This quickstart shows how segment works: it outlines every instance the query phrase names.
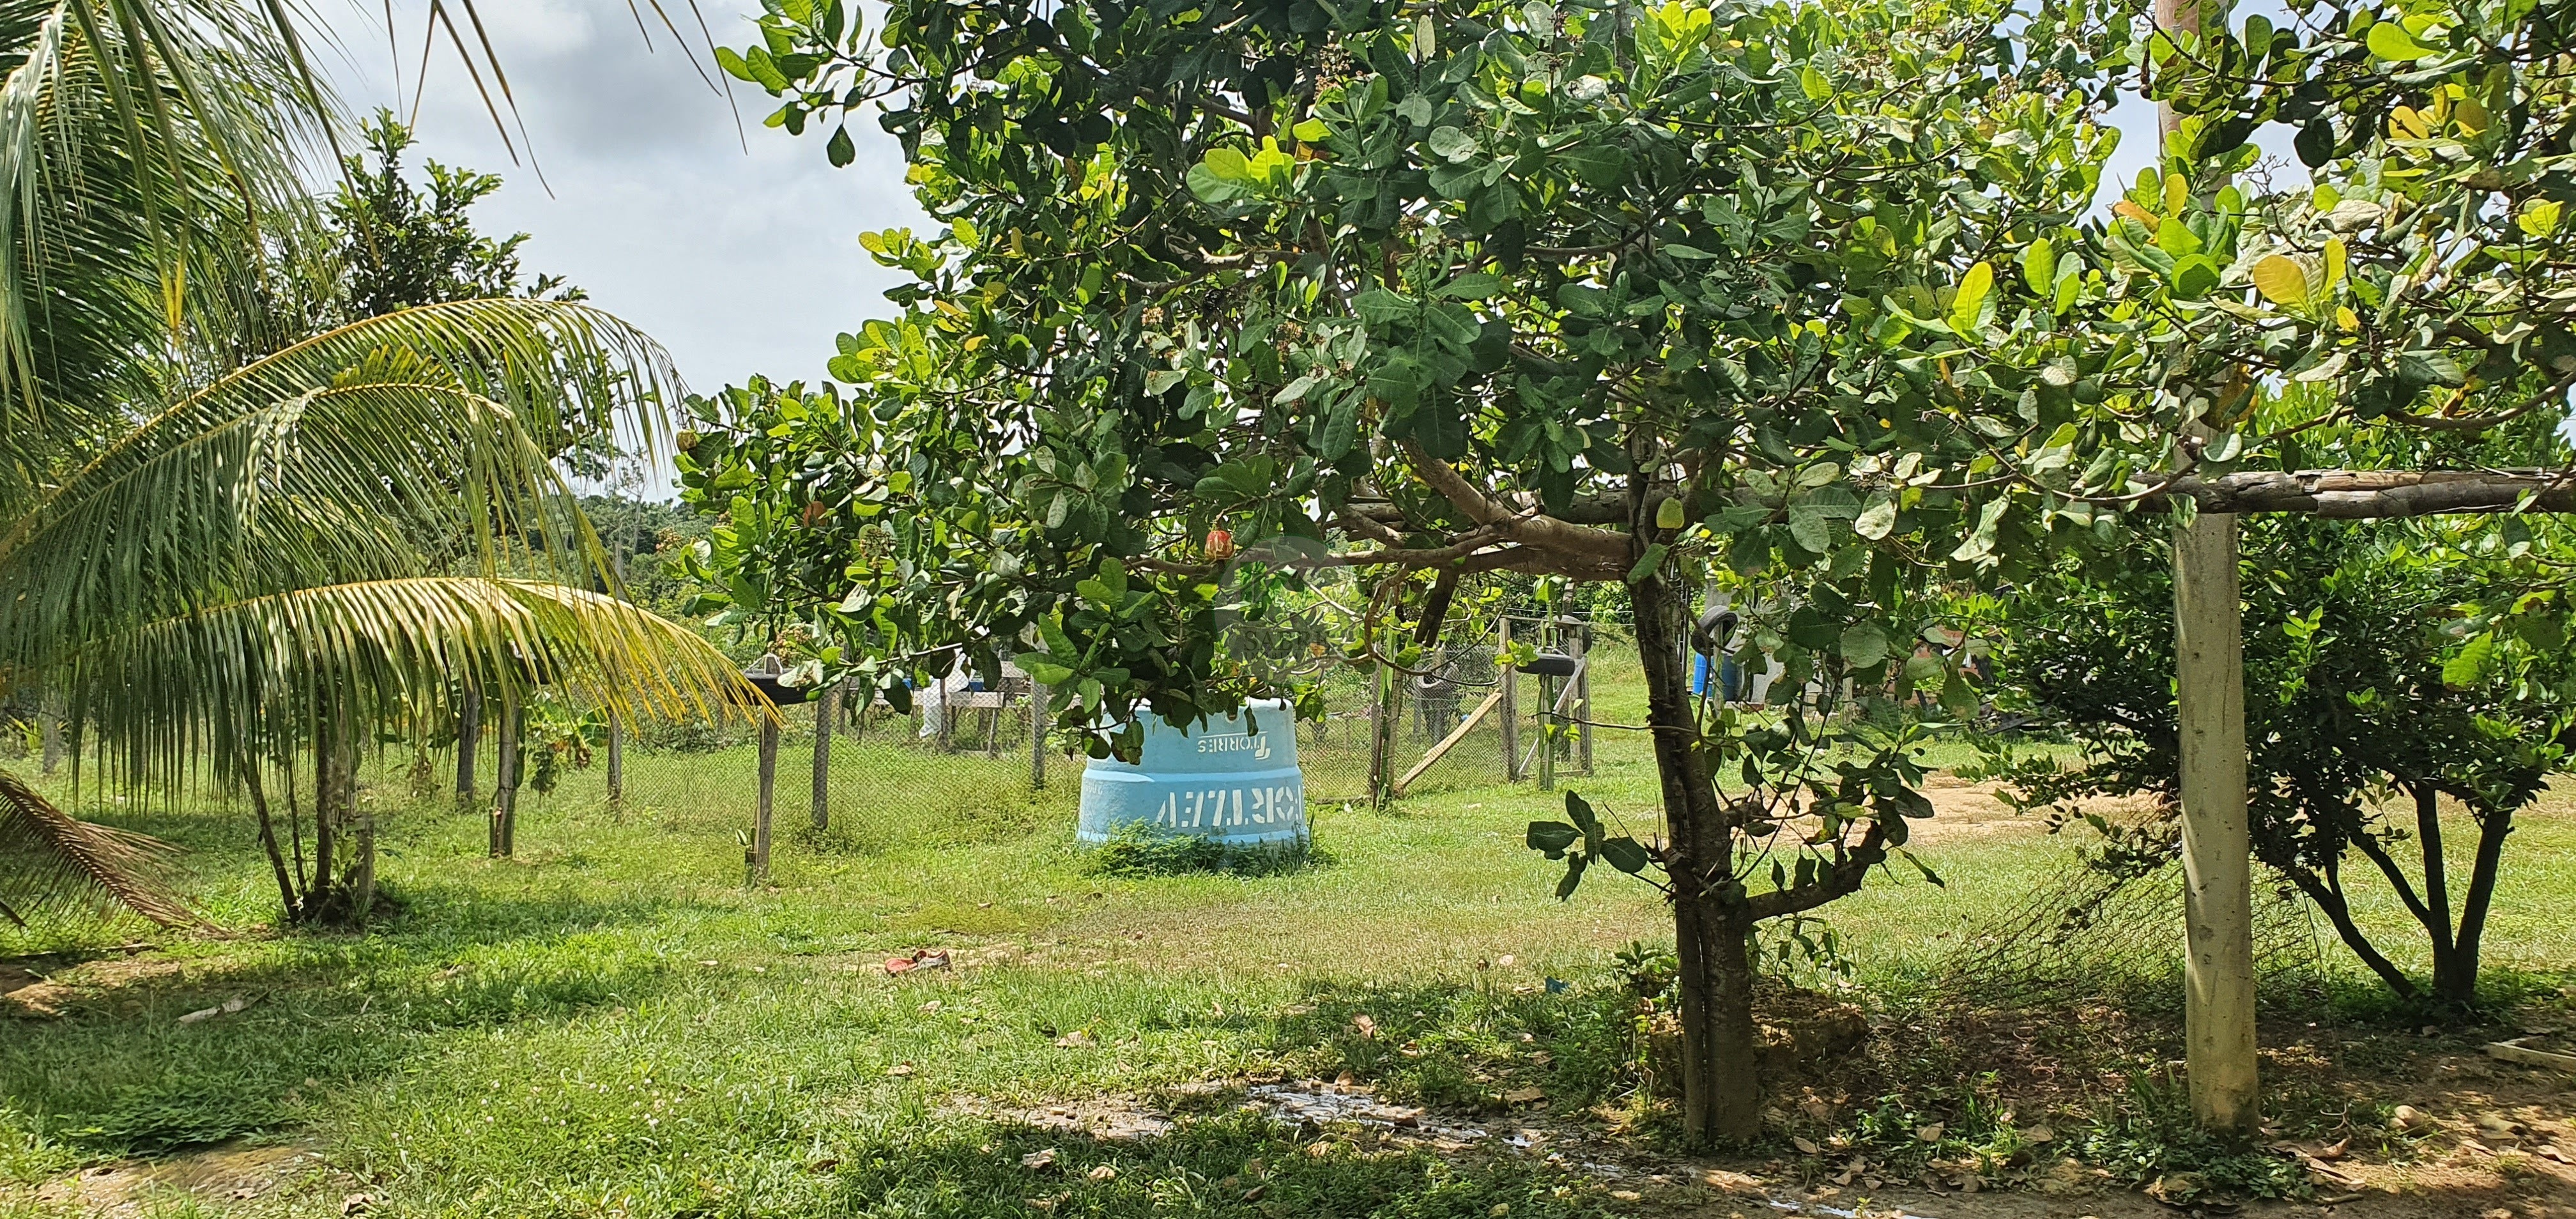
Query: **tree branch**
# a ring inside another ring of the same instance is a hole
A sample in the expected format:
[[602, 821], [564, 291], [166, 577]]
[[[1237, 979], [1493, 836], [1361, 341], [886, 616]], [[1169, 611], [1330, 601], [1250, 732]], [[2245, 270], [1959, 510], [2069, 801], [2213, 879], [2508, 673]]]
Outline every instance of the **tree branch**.
[[1504, 541], [1556, 556], [1562, 564], [1561, 573], [1594, 580], [1621, 578], [1628, 567], [1626, 534], [1577, 524], [1543, 514], [1534, 508], [1517, 511], [1476, 487], [1452, 467], [1423, 453], [1417, 444], [1407, 440], [1398, 446], [1412, 470], [1460, 511]]

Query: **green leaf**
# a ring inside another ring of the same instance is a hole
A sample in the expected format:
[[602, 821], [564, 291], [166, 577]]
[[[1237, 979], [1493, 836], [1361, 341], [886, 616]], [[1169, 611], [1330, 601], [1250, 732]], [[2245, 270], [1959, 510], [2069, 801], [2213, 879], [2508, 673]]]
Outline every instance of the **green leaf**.
[[1897, 519], [1898, 509], [1894, 497], [1887, 493], [1876, 493], [1854, 522], [1855, 532], [1864, 539], [1875, 541], [1884, 539], [1892, 533]]
[[1576, 792], [1568, 791], [1564, 802], [1569, 819], [1588, 837], [1598, 836], [1601, 831], [1601, 824], [1592, 806]]
[[1943, 685], [1939, 698], [1940, 705], [1953, 715], [1964, 719], [1975, 715], [1981, 709], [1974, 691], [1960, 673], [1954, 671], [1949, 673]]
[[1801, 90], [1808, 99], [1819, 101], [1832, 97], [1832, 87], [1823, 75], [1811, 64], [1802, 68], [1800, 74]]
[[1639, 584], [1652, 577], [1661, 565], [1670, 548], [1664, 543], [1655, 543], [1648, 546], [1626, 575], [1626, 582], [1632, 585]]
[[1433, 128], [1425, 142], [1433, 153], [1450, 162], [1462, 162], [1475, 154], [1478, 147], [1474, 139], [1461, 129], [1449, 126]]
[[1573, 854], [1566, 857], [1567, 871], [1560, 880], [1555, 890], [1555, 895], [1561, 900], [1568, 899], [1579, 886], [1588, 861], [1584, 855]]
[[2374, 56], [2387, 61], [2411, 61], [2423, 58], [2432, 52], [2417, 42], [2395, 21], [2380, 21], [2371, 26], [2366, 38], [2368, 48]]
[[1831, 534], [1828, 525], [1829, 518], [1821, 506], [1809, 501], [1799, 501], [1788, 508], [1788, 522], [1790, 534], [1799, 546], [1818, 555], [1827, 554], [1831, 548]]
[[1504, 281], [1498, 276], [1485, 272], [1471, 272], [1458, 276], [1440, 289], [1440, 294], [1453, 299], [1478, 300], [1490, 298], [1500, 292], [1504, 286]]
[[2024, 250], [2021, 262], [2025, 282], [2034, 295], [2045, 297], [2051, 294], [2055, 279], [2056, 257], [2052, 243], [2047, 237], [2040, 237]]
[[1647, 849], [1632, 838], [1623, 836], [1604, 840], [1599, 851], [1601, 858], [1622, 873], [1636, 875], [1649, 865], [1651, 857]]
[[1033, 681], [1050, 686], [1060, 686], [1071, 680], [1075, 671], [1071, 668], [1047, 659], [1044, 653], [1028, 653], [1017, 657], [1016, 663]]
[[2157, 227], [2155, 241], [2157, 248], [2179, 259], [2202, 251], [2202, 242], [2178, 216], [2168, 215], [2161, 219]]
[[1608, 187], [1617, 184], [1625, 172], [1626, 154], [1616, 146], [1596, 143], [1579, 143], [1558, 151], [1555, 159], [1564, 166], [1580, 181], [1593, 187]]
[[2468, 640], [2460, 650], [2444, 662], [2441, 675], [2445, 686], [2458, 690], [2467, 689], [2480, 683], [2486, 675], [2493, 657], [2494, 639], [2492, 633], [2482, 633]]
[[1858, 668], [1866, 668], [1880, 664], [1887, 658], [1889, 641], [1883, 628], [1876, 622], [1855, 623], [1843, 631], [1839, 640], [1839, 651], [1846, 663]]
[[1421, 308], [1419, 302], [1383, 288], [1374, 288], [1359, 295], [1353, 302], [1354, 308], [1363, 322], [1373, 327], [1409, 324], [1420, 318]]
[[1993, 287], [1994, 273], [1991, 264], [1981, 261], [1971, 268], [1962, 279], [1955, 293], [1949, 317], [1952, 327], [1963, 330], [1973, 329], [1977, 324], [1980, 307]]
[[1574, 826], [1563, 822], [1533, 821], [1527, 827], [1525, 843], [1529, 849], [1540, 851], [1549, 859], [1558, 859], [1582, 837], [1581, 832]]
[[849, 166], [855, 159], [854, 145], [845, 125], [837, 127], [827, 142], [826, 149], [828, 162], [836, 168]]
[[2183, 299], [2199, 299], [2217, 288], [2223, 275], [2217, 263], [2206, 254], [2192, 253], [2179, 258], [2175, 263], [2170, 275], [2175, 295]]

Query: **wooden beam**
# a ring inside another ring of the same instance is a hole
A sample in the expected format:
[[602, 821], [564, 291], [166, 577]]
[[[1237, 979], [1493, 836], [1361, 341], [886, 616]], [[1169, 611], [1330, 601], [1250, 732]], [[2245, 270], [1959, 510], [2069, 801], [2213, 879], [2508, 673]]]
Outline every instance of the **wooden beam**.
[[[2576, 513], [2576, 471], [2379, 471], [2311, 470], [2294, 472], [2245, 471], [2206, 480], [2188, 476], [2175, 481], [2168, 493], [2192, 496], [2203, 514], [2292, 513], [2335, 519], [2386, 519], [2438, 514], [2511, 512], [2530, 500], [2527, 510], [2554, 513]], [[2150, 504], [2166, 501], [2167, 495], [2146, 500]]]
[[1392, 785], [1391, 795], [1401, 797], [1409, 786], [1469, 734], [1471, 730], [1503, 700], [1503, 692], [1499, 688], [1484, 699], [1473, 712]]

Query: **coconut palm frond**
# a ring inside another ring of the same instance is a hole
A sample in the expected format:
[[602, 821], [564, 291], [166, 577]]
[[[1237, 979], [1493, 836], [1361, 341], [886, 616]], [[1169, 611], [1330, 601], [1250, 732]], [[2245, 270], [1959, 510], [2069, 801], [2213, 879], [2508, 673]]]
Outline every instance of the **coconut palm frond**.
[[0, 916], [23, 927], [26, 916], [48, 907], [120, 905], [165, 927], [202, 926], [203, 919], [163, 883], [171, 851], [156, 839], [79, 820], [61, 811], [17, 776], [0, 770]]
[[[139, 440], [171, 428], [192, 432], [266, 403], [345, 379], [401, 380], [446, 385], [499, 402], [520, 415], [521, 427], [552, 452], [573, 434], [618, 421], [634, 431], [633, 439], [650, 447], [661, 439], [660, 407], [677, 401], [683, 387], [666, 351], [638, 328], [611, 313], [583, 303], [523, 298], [489, 298], [424, 305], [354, 322], [298, 342], [226, 375], [184, 398], [136, 431]], [[654, 407], [620, 419], [620, 413], [640, 405]]]
[[124, 444], [42, 495], [36, 506], [0, 533], [0, 666], [38, 670], [97, 630], [174, 615], [211, 600], [439, 570], [478, 554], [486, 571], [498, 570], [500, 540], [535, 538], [546, 548], [517, 550], [563, 578], [581, 580], [600, 568], [567, 489], [511, 411], [487, 399], [446, 386], [362, 381], [314, 389], [240, 413], [192, 436], [166, 429]]
[[610, 596], [546, 581], [479, 577], [423, 577], [351, 583], [263, 595], [95, 637], [56, 669], [72, 721], [102, 736], [105, 765], [123, 777], [175, 782], [188, 758], [267, 758], [296, 748], [320, 707], [387, 725], [447, 723], [459, 679], [472, 679], [486, 698], [513, 694], [543, 683], [632, 719], [712, 718], [757, 703], [739, 672], [718, 650], [685, 628]]
[[257, 327], [226, 291], [222, 267], [258, 259], [262, 242], [309, 221], [313, 208], [296, 168], [324, 144], [331, 106], [297, 70], [294, 35], [254, 0], [0, 0], [0, 26], [24, 52], [0, 87], [0, 407], [16, 423], [45, 416], [100, 417], [134, 389], [135, 370]]

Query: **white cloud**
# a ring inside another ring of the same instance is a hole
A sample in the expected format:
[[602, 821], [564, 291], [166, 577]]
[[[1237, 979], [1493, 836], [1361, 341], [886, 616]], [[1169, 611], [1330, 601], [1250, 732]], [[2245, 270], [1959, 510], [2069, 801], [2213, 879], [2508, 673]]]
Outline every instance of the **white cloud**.
[[[736, 82], [732, 109], [699, 78], [717, 75], [702, 46], [689, 55], [655, 22], [649, 44], [620, 0], [487, 0], [480, 7], [552, 197], [521, 155], [516, 167], [443, 30], [431, 54], [418, 116], [419, 156], [503, 174], [508, 184], [475, 212], [478, 226], [490, 233], [529, 232], [523, 260], [529, 271], [559, 274], [589, 290], [595, 303], [644, 327], [670, 348], [693, 389], [709, 390], [757, 372], [809, 380], [822, 377], [835, 335], [893, 310], [879, 295], [900, 277], [875, 265], [856, 245], [860, 231], [925, 223], [905, 187], [899, 147], [869, 121], [852, 125], [861, 159], [846, 170], [828, 166], [820, 138], [795, 138], [760, 125], [772, 99]], [[386, 104], [407, 112], [418, 81], [424, 0], [397, 0], [400, 93], [379, 3], [324, 11], [341, 47], [331, 76], [346, 105], [361, 113]], [[750, 42], [756, 0], [700, 0], [718, 43]], [[665, 3], [695, 45], [699, 36], [682, 3]]]

